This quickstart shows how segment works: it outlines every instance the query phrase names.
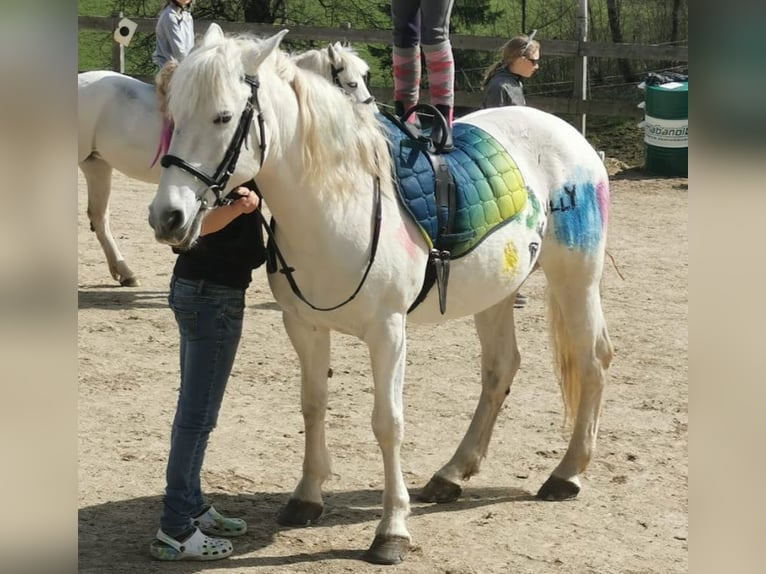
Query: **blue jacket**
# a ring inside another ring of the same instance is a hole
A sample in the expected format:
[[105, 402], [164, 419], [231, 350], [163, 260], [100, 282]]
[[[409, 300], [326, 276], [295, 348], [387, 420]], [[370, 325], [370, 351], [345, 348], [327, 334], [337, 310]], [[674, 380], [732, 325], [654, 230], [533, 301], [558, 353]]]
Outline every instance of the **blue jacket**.
[[152, 58], [157, 67], [161, 68], [172, 58], [179, 62], [185, 58], [194, 46], [195, 40], [193, 18], [188, 9], [181, 9], [170, 2], [163, 10], [158, 19], [156, 27], [156, 47]]

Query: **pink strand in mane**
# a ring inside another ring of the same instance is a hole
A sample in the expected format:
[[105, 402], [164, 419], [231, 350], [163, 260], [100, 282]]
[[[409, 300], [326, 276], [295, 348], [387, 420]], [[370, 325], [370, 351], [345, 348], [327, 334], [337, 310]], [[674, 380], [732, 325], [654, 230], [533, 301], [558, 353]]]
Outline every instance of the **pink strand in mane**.
[[171, 140], [174, 122], [166, 116], [163, 116], [163, 124], [158, 148], [150, 167], [153, 167], [156, 163], [158, 159], [168, 151]]
[[154, 167], [158, 159], [168, 151], [172, 135], [173, 127], [173, 122], [167, 114], [167, 94], [170, 80], [178, 64], [175, 60], [170, 60], [160, 69], [155, 78], [156, 91], [159, 103], [159, 108], [163, 118], [163, 122], [158, 149], [152, 162], [149, 167]]

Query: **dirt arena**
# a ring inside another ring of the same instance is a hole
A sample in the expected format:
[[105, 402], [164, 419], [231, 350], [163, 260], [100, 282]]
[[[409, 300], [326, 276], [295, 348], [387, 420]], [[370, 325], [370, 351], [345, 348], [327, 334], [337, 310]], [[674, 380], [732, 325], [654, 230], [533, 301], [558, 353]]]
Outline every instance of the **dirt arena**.
[[[381, 510], [382, 462], [370, 425], [372, 404], [371, 375], [365, 346], [350, 337], [334, 335], [327, 432], [334, 473], [325, 485], [325, 513], [318, 524], [305, 529], [280, 528], [274, 519], [300, 477], [303, 447], [297, 359], [287, 339], [263, 269], [256, 272], [248, 297], [243, 340], [203, 469], [204, 488], [221, 511], [246, 518], [250, 531], [234, 541], [235, 555], [221, 562], [164, 564], [153, 561], [146, 550], [158, 525], [166, 453], [177, 390], [177, 329], [165, 300], [173, 256], [169, 249], [154, 242], [145, 214], [155, 187], [115, 175], [112, 199], [112, 229], [126, 259], [141, 280], [140, 288], [121, 288], [110, 278], [100, 246], [88, 227], [84, 178], [79, 182], [79, 566], [82, 573], [312, 572], [481, 573], [686, 573], [688, 564], [687, 352], [688, 266], [687, 179], [649, 179], [639, 173], [624, 170], [613, 175], [608, 249], [615, 263], [607, 259], [602, 288], [606, 316], [616, 352], [605, 397], [598, 448], [576, 501], [557, 503], [536, 501], [533, 496], [563, 455], [568, 439], [561, 431], [562, 405], [551, 365], [543, 299], [544, 277], [538, 272], [523, 286], [530, 303], [516, 316], [522, 366], [500, 416], [481, 473], [465, 484], [461, 500], [444, 506], [414, 502], [408, 524], [414, 545], [401, 566], [375, 567], [358, 559], [373, 537]], [[469, 423], [480, 392], [478, 341], [470, 318], [438, 326], [409, 326], [405, 403], [406, 436], [402, 451], [405, 480], [413, 495], [452, 454]]]

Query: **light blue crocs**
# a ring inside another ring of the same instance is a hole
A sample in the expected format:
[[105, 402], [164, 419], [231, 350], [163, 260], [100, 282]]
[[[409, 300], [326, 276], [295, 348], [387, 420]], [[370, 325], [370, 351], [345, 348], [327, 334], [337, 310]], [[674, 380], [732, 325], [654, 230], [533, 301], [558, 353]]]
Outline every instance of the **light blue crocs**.
[[234, 537], [242, 535], [247, 532], [247, 525], [244, 520], [237, 518], [231, 518], [223, 516], [211, 505], [204, 513], [192, 519], [192, 525], [197, 527], [205, 534], [216, 536]]
[[151, 556], [161, 561], [178, 561], [182, 560], [205, 561], [218, 560], [228, 557], [233, 551], [233, 547], [230, 541], [222, 538], [211, 538], [202, 533], [197, 527], [193, 534], [182, 542], [166, 534], [160, 528], [157, 532], [155, 540], [151, 543], [149, 548]]

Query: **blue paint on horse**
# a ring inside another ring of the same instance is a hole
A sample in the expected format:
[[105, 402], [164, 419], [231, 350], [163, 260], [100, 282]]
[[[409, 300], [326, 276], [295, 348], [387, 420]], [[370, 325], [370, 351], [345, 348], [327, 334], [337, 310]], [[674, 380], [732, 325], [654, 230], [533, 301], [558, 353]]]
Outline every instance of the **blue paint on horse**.
[[549, 205], [556, 241], [569, 247], [587, 252], [596, 252], [602, 238], [602, 218], [595, 184], [580, 177], [576, 177], [552, 193]]

